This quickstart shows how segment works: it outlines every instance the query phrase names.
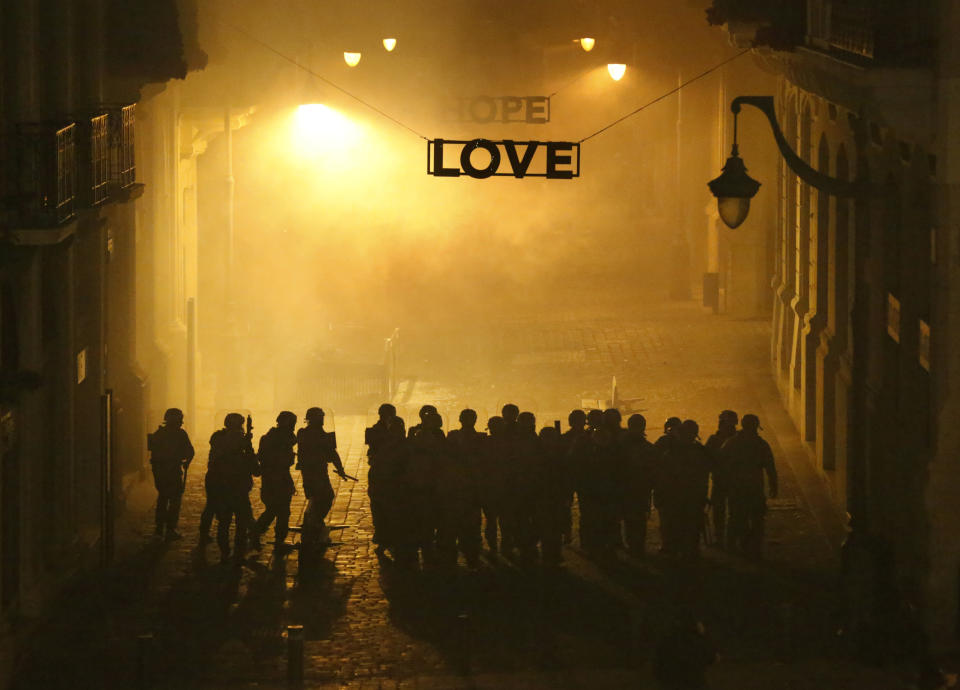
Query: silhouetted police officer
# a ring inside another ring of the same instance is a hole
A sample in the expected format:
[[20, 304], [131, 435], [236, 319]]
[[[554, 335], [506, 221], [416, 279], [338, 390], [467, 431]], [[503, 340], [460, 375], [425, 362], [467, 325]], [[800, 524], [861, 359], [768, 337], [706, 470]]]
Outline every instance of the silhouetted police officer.
[[726, 442], [722, 449], [729, 472], [730, 533], [732, 545], [749, 557], [759, 559], [762, 555], [766, 501], [764, 486], [764, 473], [767, 479], [770, 498], [776, 498], [778, 491], [778, 479], [772, 452], [768, 443], [758, 435], [760, 424], [757, 415], [745, 414], [742, 419], [740, 431]]
[[731, 410], [724, 410], [719, 414], [717, 431], [709, 437], [704, 446], [709, 453], [711, 465], [711, 481], [710, 504], [713, 513], [717, 547], [726, 549], [726, 521], [729, 478], [724, 456], [721, 452], [723, 444], [737, 433], [738, 414]]
[[586, 413], [579, 408], [570, 412], [568, 419], [569, 429], [561, 435], [562, 455], [560, 467], [566, 486], [566, 506], [564, 510], [562, 538], [564, 543], [570, 544], [572, 540], [572, 507], [574, 495], [576, 488], [576, 471], [577, 461], [574, 455], [574, 450], [586, 435]]
[[574, 437], [571, 455], [580, 514], [579, 521], [579, 536], [581, 548], [588, 553], [594, 555], [600, 554], [604, 548], [604, 502], [607, 498], [606, 493], [608, 485], [604, 478], [603, 456], [595, 439], [601, 430], [603, 422], [603, 411], [594, 409], [589, 411], [586, 416], [587, 429], [585, 433]]
[[565, 523], [569, 525], [568, 482], [564, 472], [564, 446], [558, 428], [551, 426], [542, 428], [539, 434], [541, 452], [539, 458], [535, 488], [536, 514], [535, 519], [537, 535], [540, 541], [542, 561], [546, 566], [558, 566], [562, 561], [562, 548]]
[[325, 528], [325, 520], [332, 506], [335, 495], [329, 478], [328, 465], [332, 464], [337, 474], [342, 478], [346, 477], [341, 459], [337, 451], [335, 433], [323, 431], [325, 413], [320, 407], [311, 407], [306, 411], [305, 418], [308, 425], [297, 432], [297, 464], [295, 468], [301, 472], [302, 484], [307, 503], [304, 513], [302, 539], [304, 544], [315, 546], [326, 539]]
[[222, 557], [225, 561], [230, 555], [229, 533], [231, 523], [235, 518], [234, 554], [239, 562], [245, 554], [248, 532], [251, 528], [252, 516], [249, 500], [249, 492], [252, 487], [252, 477], [260, 474], [259, 464], [251, 443], [252, 434], [243, 430], [244, 417], [237, 413], [229, 413], [224, 420], [224, 428], [214, 432], [210, 439], [210, 450], [207, 476], [212, 476], [212, 484], [217, 487], [217, 501], [216, 515], [218, 523], [217, 538]]
[[489, 417], [487, 427], [489, 434], [483, 447], [482, 464], [478, 477], [481, 504], [484, 520], [484, 537], [489, 551], [495, 553], [499, 551], [498, 532], [501, 522], [503, 507], [503, 488], [505, 471], [504, 464], [507, 453], [503, 418], [499, 416]]
[[458, 547], [471, 568], [478, 567], [481, 542], [481, 507], [478, 482], [486, 442], [486, 434], [476, 431], [477, 413], [469, 408], [461, 411], [459, 418], [462, 428], [449, 431], [447, 438], [447, 452], [438, 472], [439, 499], [441, 503], [441, 521], [438, 537], [442, 560], [448, 565], [455, 564]]
[[709, 472], [709, 459], [706, 451], [697, 439], [699, 428], [694, 420], [685, 420], [678, 428], [675, 441], [670, 444], [666, 453], [662, 483], [665, 506], [664, 516], [668, 516], [668, 532], [671, 550], [680, 556], [693, 557], [699, 554], [699, 539], [707, 499]]
[[508, 469], [509, 475], [505, 491], [507, 510], [512, 528], [513, 542], [525, 562], [530, 563], [537, 559], [537, 539], [536, 518], [539, 469], [542, 461], [540, 441], [536, 429], [536, 418], [532, 412], [525, 411], [518, 414], [513, 442], [513, 463]]
[[194, 456], [194, 450], [187, 434], [183, 427], [183, 412], [176, 408], [169, 408], [164, 415], [164, 423], [154, 432], [148, 435], [148, 449], [151, 454], [150, 460], [158, 496], [155, 514], [155, 536], [169, 540], [179, 539], [181, 536], [176, 530], [185, 480], [185, 472]]
[[266, 508], [256, 522], [256, 534], [261, 536], [275, 519], [275, 543], [277, 550], [282, 549], [289, 529], [290, 502], [295, 490], [290, 470], [295, 458], [293, 447], [298, 441], [294, 431], [297, 419], [295, 414], [289, 411], [282, 411], [277, 418], [277, 424], [261, 437], [258, 448], [261, 476], [261, 498]]
[[406, 431], [403, 419], [397, 416], [396, 409], [392, 404], [384, 403], [378, 409], [379, 420], [365, 431], [365, 441], [368, 446], [368, 493], [374, 532], [372, 541], [377, 544], [376, 553], [382, 556], [386, 549], [395, 549], [398, 545], [399, 529], [403, 516], [400, 509], [404, 489], [402, 484], [405, 467], [405, 449]]
[[628, 548], [631, 554], [638, 557], [644, 557], [648, 521], [652, 506], [652, 497], [658, 466], [658, 455], [653, 445], [646, 438], [645, 431], [646, 421], [642, 414], [632, 414], [628, 420], [627, 430], [623, 437], [624, 455], [624, 470], [623, 483], [625, 494], [623, 509], [624, 524]]
[[676, 441], [678, 431], [682, 421], [679, 417], [669, 417], [664, 424], [664, 432], [653, 445], [658, 453], [658, 465], [654, 490], [654, 504], [657, 510], [660, 523], [661, 543], [661, 552], [671, 554], [676, 548], [675, 540], [676, 528], [672, 521], [675, 515], [671, 511], [670, 501], [666, 498], [669, 488], [671, 475], [667, 453]]
[[436, 532], [439, 520], [436, 476], [438, 466], [444, 459], [446, 439], [442, 427], [442, 420], [434, 405], [423, 405], [419, 411], [420, 423], [410, 428], [407, 443], [408, 450], [404, 476], [405, 495], [402, 509], [404, 517], [404, 541], [409, 547], [411, 561], [416, 559], [417, 550], [422, 552], [425, 562], [433, 561], [436, 554]]

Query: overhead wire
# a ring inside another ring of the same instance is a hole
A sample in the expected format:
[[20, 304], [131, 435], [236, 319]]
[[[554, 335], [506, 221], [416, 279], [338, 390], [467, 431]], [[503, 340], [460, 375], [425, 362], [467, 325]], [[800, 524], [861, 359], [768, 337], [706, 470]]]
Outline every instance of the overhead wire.
[[620, 123], [641, 112], [647, 108], [665, 99], [678, 92], [687, 86], [705, 77], [718, 69], [751, 51], [750, 47], [720, 62], [686, 81], [682, 82], [672, 89], [632, 111], [624, 115], [589, 135], [579, 140], [581, 144], [594, 137], [606, 131]]
[[[337, 84], [245, 30], [228, 22], [223, 22], [223, 24], [258, 45], [361, 104], [372, 111], [426, 141], [431, 141], [428, 137], [367, 101]], [[593, 138], [676, 93], [691, 84], [703, 78], [748, 53], [752, 50], [748, 48], [716, 64], [630, 112], [577, 141], [581, 144]], [[551, 93], [551, 97], [561, 90], [582, 79], [584, 74]]]
[[408, 125], [365, 100], [316, 72], [307, 66], [239, 27], [228, 22], [222, 22], [224, 25], [242, 35], [249, 40], [281, 58], [326, 84], [363, 105], [374, 112], [426, 141], [430, 141], [427, 137]]

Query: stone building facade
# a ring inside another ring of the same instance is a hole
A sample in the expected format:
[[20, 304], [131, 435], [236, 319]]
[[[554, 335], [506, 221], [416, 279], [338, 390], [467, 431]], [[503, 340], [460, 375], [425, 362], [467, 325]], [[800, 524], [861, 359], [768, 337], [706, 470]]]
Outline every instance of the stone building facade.
[[[921, 593], [927, 625], [937, 646], [953, 646], [957, 637], [960, 575], [960, 516], [954, 498], [958, 487], [957, 358], [958, 225], [956, 183], [960, 136], [956, 127], [958, 54], [952, 38], [960, 19], [955, 3], [874, 3], [851, 0], [819, 0], [771, 11], [747, 3], [715, 2], [710, 20], [725, 24], [734, 41], [754, 47], [756, 58], [779, 79], [775, 95], [778, 122], [793, 150], [812, 168], [838, 179], [863, 182], [864, 193], [837, 197], [803, 182], [781, 158], [778, 177], [779, 217], [775, 227], [771, 362], [782, 397], [838, 505], [891, 547], [901, 588]], [[748, 118], [747, 108], [740, 116], [741, 127], [769, 126]]]

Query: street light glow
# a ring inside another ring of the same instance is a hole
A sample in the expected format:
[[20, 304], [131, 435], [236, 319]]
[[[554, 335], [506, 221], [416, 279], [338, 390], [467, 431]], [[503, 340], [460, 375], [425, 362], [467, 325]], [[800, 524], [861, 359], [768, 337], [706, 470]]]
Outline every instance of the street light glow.
[[396, 46], [397, 42], [397, 38], [384, 38], [382, 42], [384, 47], [387, 52], [392, 52]]
[[590, 52], [595, 45], [595, 38], [584, 37], [579, 39], [580, 44], [582, 48], [586, 52]]
[[359, 63], [361, 59], [361, 52], [344, 52], [343, 54], [344, 60], [347, 65], [351, 67], [355, 67]]
[[607, 69], [610, 76], [614, 81], [618, 81], [625, 75], [626, 65], [621, 63], [612, 63], [607, 65]]
[[345, 115], [334, 109], [319, 103], [301, 104], [294, 113], [293, 124], [293, 146], [299, 154], [309, 156], [332, 151], [350, 144], [356, 137], [356, 127]]

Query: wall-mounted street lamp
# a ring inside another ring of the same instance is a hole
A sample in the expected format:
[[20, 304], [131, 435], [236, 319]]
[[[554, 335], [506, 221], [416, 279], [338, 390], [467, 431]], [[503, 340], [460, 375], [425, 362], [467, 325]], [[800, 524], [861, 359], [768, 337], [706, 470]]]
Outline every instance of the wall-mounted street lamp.
[[350, 67], [355, 67], [360, 61], [362, 56], [360, 52], [344, 52], [343, 55], [345, 63]]
[[607, 65], [607, 69], [610, 76], [614, 81], [618, 81], [624, 76], [626, 69], [626, 64], [620, 63], [611, 63]]
[[876, 193], [876, 188], [865, 181], [849, 181], [831, 177], [820, 172], [809, 165], [791, 149], [778, 123], [772, 96], [739, 96], [732, 101], [731, 110], [734, 115], [734, 138], [731, 154], [722, 170], [722, 174], [708, 183], [711, 193], [718, 199], [718, 212], [724, 223], [732, 229], [742, 224], [748, 215], [750, 203], [761, 185], [747, 175], [745, 165], [738, 152], [737, 135], [737, 118], [742, 105], [751, 105], [762, 111], [770, 122], [777, 145], [787, 165], [801, 180], [817, 189], [838, 197], [865, 197]]
[[397, 38], [384, 38], [382, 41], [383, 46], [387, 52], [392, 52], [396, 46], [397, 42]]
[[596, 42], [594, 38], [585, 37], [578, 40], [582, 48], [585, 52], [590, 52], [594, 47]]

